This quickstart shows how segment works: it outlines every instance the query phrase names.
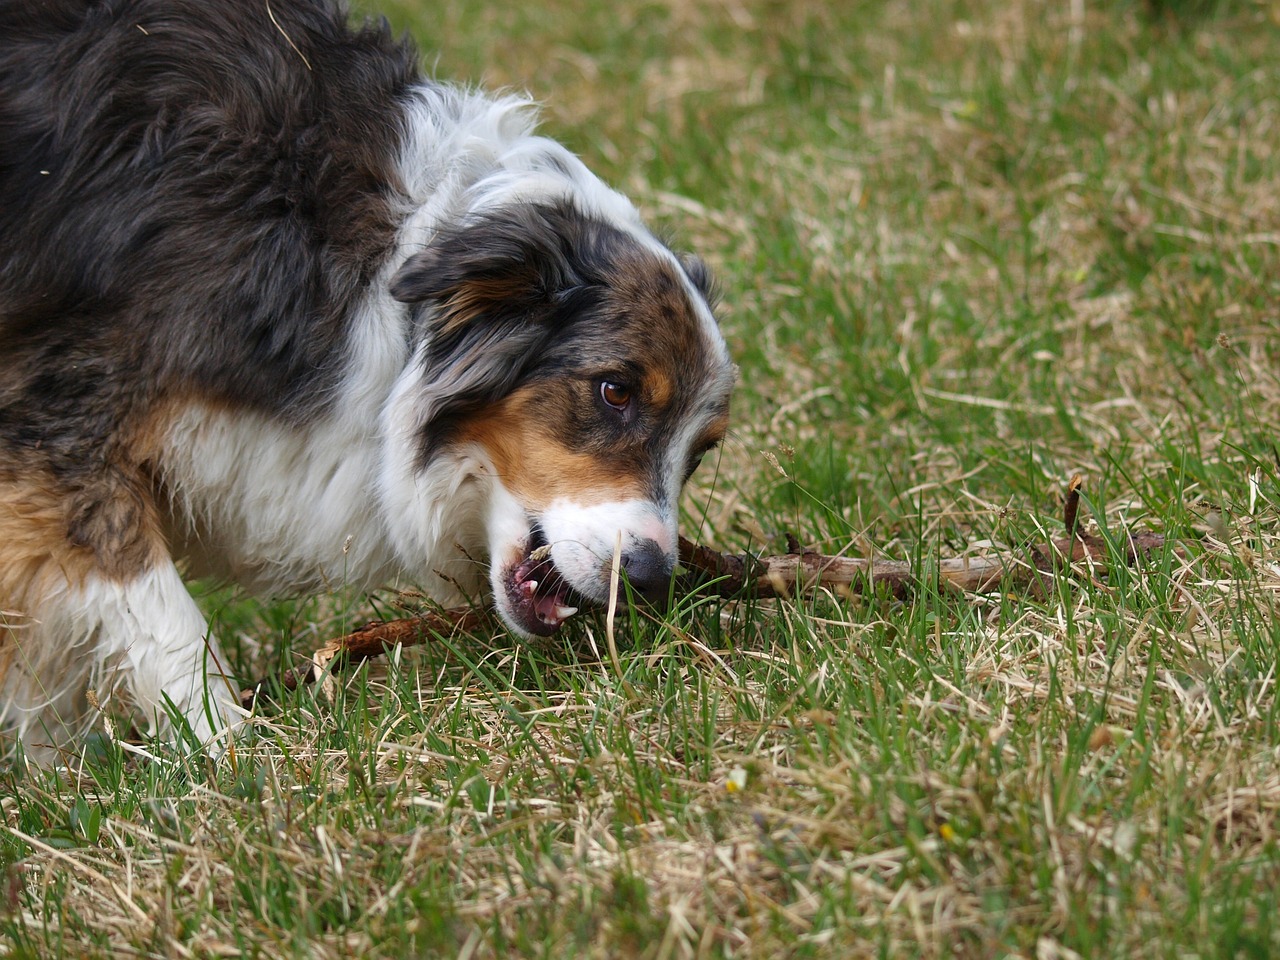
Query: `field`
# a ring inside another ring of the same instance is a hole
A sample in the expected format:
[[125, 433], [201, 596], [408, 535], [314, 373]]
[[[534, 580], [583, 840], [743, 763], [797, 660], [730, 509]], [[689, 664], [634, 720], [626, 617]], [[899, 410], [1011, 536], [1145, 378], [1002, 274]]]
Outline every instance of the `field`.
[[[1060, 536], [1066, 482], [1083, 477], [1083, 525], [1123, 556], [1126, 530], [1163, 533], [1169, 545], [1137, 564], [1065, 572], [1043, 593], [1011, 588], [976, 597], [927, 586], [905, 601], [883, 594], [744, 603], [684, 602], [665, 619], [623, 613], [611, 657], [604, 616], [587, 617], [556, 639], [529, 645], [497, 632], [408, 648], [285, 699], [223, 763], [102, 735], [69, 770], [0, 773], [0, 952], [9, 956], [1023, 958], [1280, 956], [1280, 623], [1280, 188], [1280, 13], [1265, 1], [817, 0], [398, 2], [377, 8], [416, 36], [438, 76], [530, 91], [543, 105], [544, 125], [715, 271], [722, 291], [721, 323], [741, 372], [731, 438], [696, 476], [686, 496], [683, 532], [726, 550], [784, 553], [788, 536], [825, 553], [907, 560], [926, 572], [944, 557], [1025, 552], [1026, 544]], [[263, 605], [215, 587], [198, 588], [243, 677], [268, 673], [370, 617], [396, 615], [407, 598], [345, 596]]]

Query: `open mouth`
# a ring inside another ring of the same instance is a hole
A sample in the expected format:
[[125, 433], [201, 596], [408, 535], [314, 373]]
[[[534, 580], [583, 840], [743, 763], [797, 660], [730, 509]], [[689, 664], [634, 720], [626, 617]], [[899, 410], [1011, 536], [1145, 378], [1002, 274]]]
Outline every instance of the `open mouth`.
[[550, 546], [539, 526], [535, 525], [531, 534], [525, 556], [512, 567], [506, 583], [510, 614], [517, 624], [531, 634], [548, 636], [555, 632], [564, 621], [577, 612], [576, 595], [555, 566], [550, 556]]

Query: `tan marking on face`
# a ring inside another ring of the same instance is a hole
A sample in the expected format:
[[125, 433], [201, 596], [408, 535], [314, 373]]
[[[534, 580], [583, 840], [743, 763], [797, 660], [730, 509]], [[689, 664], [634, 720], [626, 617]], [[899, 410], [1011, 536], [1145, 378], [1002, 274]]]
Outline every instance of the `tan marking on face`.
[[664, 367], [656, 365], [648, 371], [644, 379], [643, 386], [643, 393], [645, 401], [657, 409], [665, 409], [672, 401], [675, 391], [675, 386], [671, 372]]
[[519, 389], [481, 414], [472, 418], [458, 430], [457, 443], [475, 443], [485, 450], [505, 488], [527, 509], [538, 511], [557, 499], [566, 498], [583, 505], [643, 498], [643, 483], [625, 469], [595, 456], [570, 450], [554, 434], [555, 413], [548, 409], [545, 394], [535, 385]]
[[654, 366], [671, 376], [666, 386], [672, 391], [682, 365], [704, 356], [706, 349], [701, 321], [694, 309], [689, 295], [677, 274], [677, 268], [645, 251], [637, 251], [634, 256], [625, 258], [616, 263], [610, 286], [612, 291], [609, 304], [623, 315], [622, 325], [629, 326], [639, 348], [656, 362]]

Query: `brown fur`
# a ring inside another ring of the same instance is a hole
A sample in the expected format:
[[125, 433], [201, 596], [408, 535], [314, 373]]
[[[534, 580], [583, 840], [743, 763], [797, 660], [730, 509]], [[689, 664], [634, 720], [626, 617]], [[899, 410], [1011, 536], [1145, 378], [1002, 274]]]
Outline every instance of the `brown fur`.
[[[72, 737], [90, 720], [82, 691], [103, 681], [125, 686], [144, 717], [162, 727], [170, 703], [206, 741], [236, 724], [220, 653], [182, 575], [211, 572], [263, 593], [291, 593], [342, 577], [363, 585], [422, 576], [442, 595], [457, 591], [438, 569], [484, 549], [505, 555], [554, 538], [562, 570], [533, 597], [500, 555], [488, 570], [501, 610], [514, 630], [536, 634], [559, 625], [572, 590], [599, 602], [611, 583], [592, 566], [623, 535], [622, 573], [647, 595], [666, 595], [670, 580], [680, 484], [720, 429], [733, 374], [711, 313], [706, 269], [661, 247], [627, 206], [551, 140], [537, 139], [516, 98], [493, 101], [421, 78], [416, 53], [381, 27], [353, 28], [333, 0], [212, 3], [196, 0], [0, 0], [0, 622], [0, 657], [14, 664], [0, 679], [0, 739], [11, 729], [25, 746]], [[473, 461], [450, 446], [481, 445], [502, 483], [475, 482]]]
[[[75, 491], [64, 490], [50, 475], [38, 469], [20, 474], [11, 470], [0, 473], [0, 573], [0, 608], [8, 615], [26, 616], [62, 584], [78, 589], [93, 573], [122, 582], [153, 566], [166, 555], [158, 514], [148, 490], [142, 483], [111, 472], [91, 486]], [[0, 624], [0, 644], [6, 633]]]
[[4, 679], [15, 655], [19, 632], [29, 624], [42, 599], [53, 593], [60, 582], [80, 586], [97, 564], [92, 550], [72, 543], [68, 540], [66, 500], [53, 492], [50, 478], [38, 475], [19, 477], [7, 472], [0, 475], [0, 543], [5, 547], [0, 553], [0, 685]]
[[556, 432], [557, 417], [548, 415], [549, 400], [545, 385], [534, 385], [518, 390], [482, 414], [471, 418], [459, 432], [459, 442], [479, 444], [487, 451], [506, 488], [531, 509], [541, 509], [560, 497], [567, 497], [583, 505], [644, 496], [643, 484], [629, 464], [621, 460], [611, 462], [590, 453], [575, 452], [565, 445]]
[[728, 431], [729, 421], [727, 410], [709, 424], [697, 441], [693, 445], [693, 449], [699, 453], [715, 446], [723, 441]]
[[681, 364], [705, 355], [702, 328], [691, 311], [689, 299], [675, 274], [675, 268], [646, 251], [637, 249], [630, 255], [619, 259], [610, 274], [610, 303], [617, 305], [619, 326], [627, 328], [636, 339], [635, 345], [655, 359], [651, 370], [666, 370], [678, 375]]
[[[574, 344], [572, 358], [556, 372], [523, 385], [502, 399], [466, 417], [457, 427], [455, 440], [480, 444], [490, 455], [507, 489], [532, 511], [562, 497], [584, 505], [650, 496], [663, 485], [666, 432], [681, 421], [689, 406], [701, 402], [706, 373], [695, 365], [706, 353], [701, 326], [672, 267], [641, 248], [618, 245], [616, 260], [602, 268], [608, 277], [596, 324], [610, 334]], [[483, 277], [459, 285], [447, 303], [451, 324], [483, 322], [482, 308], [502, 296], [514, 296], [513, 279]], [[621, 382], [631, 390], [636, 410], [625, 423], [612, 411], [603, 409], [596, 393], [600, 381]], [[693, 447], [696, 454], [721, 440], [727, 426], [727, 410], [720, 412]]]
[[68, 502], [65, 495], [59, 495], [51, 478], [40, 474], [20, 476], [8, 474], [0, 476], [0, 540], [6, 549], [0, 554], [0, 605], [9, 610], [21, 610], [31, 605], [31, 598], [46, 594], [50, 585], [55, 579], [75, 585], [81, 584], [97, 563], [94, 550], [87, 545], [74, 543], [68, 535]]
[[[75, 478], [74, 484], [43, 467], [38, 452], [23, 457], [28, 463], [12, 464], [0, 471], [0, 619], [0, 682], [14, 653], [14, 633], [36, 616], [42, 605], [64, 588], [81, 589], [92, 575], [123, 583], [167, 558], [165, 541], [154, 499], [154, 486], [144, 467], [128, 463], [101, 464]], [[144, 429], [132, 432], [132, 443], [119, 445], [132, 449], [139, 460], [148, 459], [156, 448], [162, 419], [154, 416]]]

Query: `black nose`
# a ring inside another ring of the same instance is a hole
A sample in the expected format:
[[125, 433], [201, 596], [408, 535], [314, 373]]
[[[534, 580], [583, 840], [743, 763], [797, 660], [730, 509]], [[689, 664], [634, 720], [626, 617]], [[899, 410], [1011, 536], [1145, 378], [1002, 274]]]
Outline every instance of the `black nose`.
[[674, 558], [669, 556], [655, 541], [646, 540], [626, 549], [621, 556], [621, 566], [633, 591], [653, 604], [665, 604], [669, 595], [669, 587], [674, 569]]

